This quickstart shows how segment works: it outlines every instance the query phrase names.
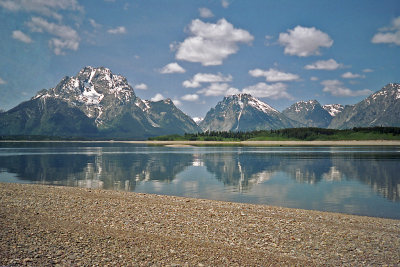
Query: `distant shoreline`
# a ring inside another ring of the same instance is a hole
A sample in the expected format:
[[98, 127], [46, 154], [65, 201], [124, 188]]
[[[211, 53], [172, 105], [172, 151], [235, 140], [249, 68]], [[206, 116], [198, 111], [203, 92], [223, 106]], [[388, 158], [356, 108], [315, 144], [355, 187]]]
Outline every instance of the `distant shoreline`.
[[172, 147], [173, 146], [180, 146], [184, 147], [191, 146], [201, 146], [208, 145], [212, 146], [219, 145], [248, 146], [400, 146], [400, 140], [352, 140], [330, 141], [119, 141], [121, 140], [115, 141], [110, 140], [106, 141], [70, 140], [33, 141], [29, 140], [1, 140], [0, 143], [117, 143], [136, 144], [159, 145]]
[[80, 188], [0, 183], [0, 261], [0, 265], [31, 265], [35, 266], [56, 265], [66, 266], [85, 265], [111, 265], [115, 266], [126, 265], [146, 266], [150, 265], [229, 266], [236, 265], [240, 266], [301, 265], [307, 266], [340, 265], [385, 265], [394, 266], [400, 263], [399, 245], [400, 239], [400, 220], [397, 220], [277, 207], [148, 194]]

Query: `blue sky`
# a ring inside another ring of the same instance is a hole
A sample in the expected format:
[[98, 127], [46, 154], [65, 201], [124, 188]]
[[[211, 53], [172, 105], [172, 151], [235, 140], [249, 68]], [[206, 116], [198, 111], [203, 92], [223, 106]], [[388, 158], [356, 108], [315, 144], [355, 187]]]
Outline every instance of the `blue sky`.
[[354, 104], [391, 82], [400, 82], [400, 0], [303, 1], [211, 0], [207, 1], [175, 0], [165, 1], [157, 0], [0, 0], [0, 109], [7, 110], [28, 99], [41, 89], [54, 87], [63, 77], [76, 75], [83, 66], [104, 66], [110, 68], [112, 72], [124, 75], [135, 89], [136, 94], [143, 99], [154, 99], [171, 98], [184, 112], [193, 117], [204, 117], [207, 111], [226, 95], [242, 92], [250, 93], [280, 111], [299, 100], [317, 99], [321, 104]]

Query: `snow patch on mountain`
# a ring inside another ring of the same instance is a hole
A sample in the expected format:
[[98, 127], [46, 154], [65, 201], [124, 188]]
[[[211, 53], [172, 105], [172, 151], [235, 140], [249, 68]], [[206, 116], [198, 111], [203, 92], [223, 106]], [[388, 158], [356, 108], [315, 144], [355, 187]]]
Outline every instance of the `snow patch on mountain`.
[[316, 105], [319, 105], [318, 101], [314, 100], [311, 100], [307, 101], [300, 101], [295, 103], [292, 108], [294, 108], [294, 111], [297, 113], [304, 112], [302, 111], [307, 111], [307, 112], [315, 109]]
[[205, 119], [202, 117], [194, 117], [192, 118], [195, 123], [198, 124]]
[[288, 109], [297, 113], [304, 112], [306, 112], [314, 110], [317, 105], [319, 105], [319, 103], [315, 100], [310, 100], [308, 101], [299, 101], [294, 104], [288, 108]]
[[377, 92], [366, 99], [371, 99], [375, 100], [379, 97], [387, 97], [392, 96], [396, 99], [399, 99], [400, 97], [400, 84], [396, 84], [390, 83], [381, 90]]
[[267, 114], [272, 112], [273, 113], [278, 113], [278, 111], [267, 104], [253, 97], [251, 97], [248, 102], [249, 105]]
[[[238, 94], [236, 95], [232, 95], [226, 98], [232, 100], [239, 105], [239, 106], [242, 110], [244, 109], [246, 105], [248, 105], [264, 113], [268, 114], [272, 112], [273, 113], [277, 113], [279, 112], [267, 104], [254, 97], [249, 94]], [[223, 105], [227, 104], [224, 101]]]
[[143, 110], [144, 111], [146, 111], [150, 109], [151, 108], [150, 103], [152, 103], [148, 100], [144, 100], [141, 102], [143, 102], [145, 106]]
[[104, 95], [99, 93], [95, 90], [93, 85], [88, 86], [90, 87], [85, 87], [85, 89], [79, 97], [79, 100], [82, 102], [87, 105], [99, 105], [101, 101], [104, 97]]
[[343, 105], [339, 104], [328, 104], [323, 106], [322, 107], [333, 117], [335, 117], [336, 116], [343, 111], [344, 107]]

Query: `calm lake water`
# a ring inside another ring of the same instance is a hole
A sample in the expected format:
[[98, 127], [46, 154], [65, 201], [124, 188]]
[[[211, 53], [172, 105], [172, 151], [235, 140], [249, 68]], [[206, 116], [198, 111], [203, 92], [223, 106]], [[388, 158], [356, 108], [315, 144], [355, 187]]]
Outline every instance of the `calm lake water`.
[[170, 147], [124, 144], [117, 143], [0, 143], [0, 182], [31, 183], [98, 188], [160, 194], [269, 205], [383, 217], [400, 219], [400, 147], [232, 147], [228, 146], [200, 147]]

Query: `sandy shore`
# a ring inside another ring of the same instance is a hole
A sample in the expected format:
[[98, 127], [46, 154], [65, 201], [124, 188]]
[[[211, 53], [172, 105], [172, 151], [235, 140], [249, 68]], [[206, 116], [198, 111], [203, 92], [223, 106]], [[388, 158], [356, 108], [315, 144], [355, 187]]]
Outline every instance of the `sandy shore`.
[[0, 265], [22, 265], [43, 266], [48, 265], [71, 266], [88, 265], [113, 266], [152, 265], [160, 266], [257, 265], [301, 265], [305, 266], [322, 265], [387, 265], [394, 266], [400, 264], [400, 220], [394, 220], [264, 206], [144, 194], [88, 189], [0, 183]]
[[217, 145], [227, 145], [250, 146], [400, 146], [400, 140], [343, 140], [341, 141], [0, 141], [1, 142], [10, 142], [21, 143], [25, 142], [30, 143], [62, 143], [66, 142], [73, 143], [122, 143], [137, 144], [160, 145], [172, 147], [188, 147], [192, 146]]

